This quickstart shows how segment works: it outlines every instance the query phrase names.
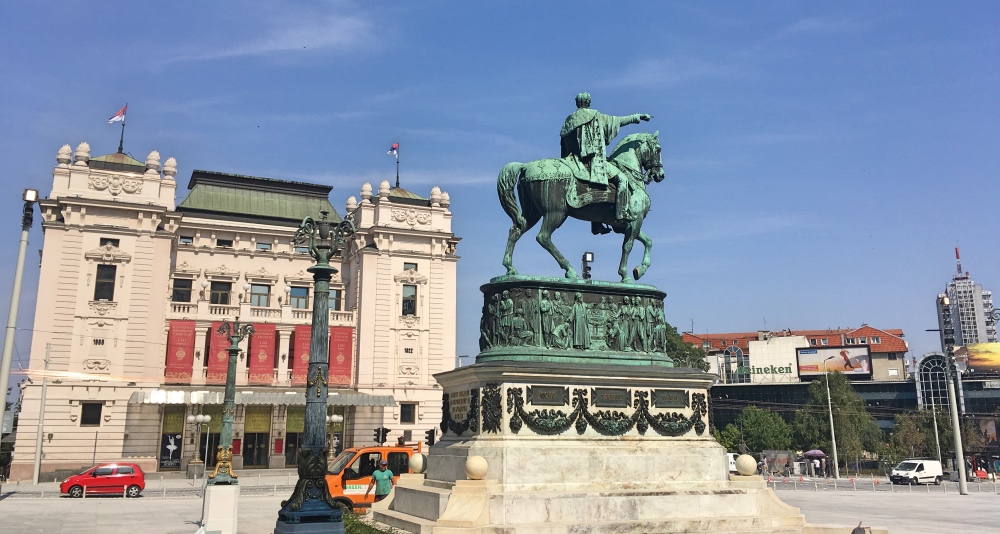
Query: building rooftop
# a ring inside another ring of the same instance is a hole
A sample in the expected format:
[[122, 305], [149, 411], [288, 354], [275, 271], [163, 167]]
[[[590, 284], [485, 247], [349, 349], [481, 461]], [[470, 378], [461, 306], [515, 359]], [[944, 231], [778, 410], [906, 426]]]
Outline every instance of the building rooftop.
[[[802, 336], [810, 340], [815, 339], [817, 346], [823, 346], [823, 340], [827, 340], [825, 346], [840, 346], [854, 344], [865, 344], [870, 345], [872, 352], [884, 353], [893, 352], [905, 353], [909, 349], [903, 338], [905, 333], [900, 329], [878, 329], [865, 324], [856, 328], [821, 329], [813, 330], [795, 330], [740, 332], [724, 333], [683, 334], [684, 341], [711, 350], [722, 350], [735, 344], [742, 349], [748, 350], [750, 341], [775, 337]], [[871, 341], [873, 336], [880, 340], [878, 344]], [[863, 343], [857, 341], [864, 336], [868, 341]], [[854, 343], [848, 343], [848, 338], [855, 339]]]
[[341, 218], [328, 199], [332, 186], [200, 170], [194, 170], [187, 187], [192, 191], [177, 207], [178, 212], [249, 220], [262, 219], [272, 222], [299, 223], [307, 216], [318, 218], [321, 210], [329, 212], [329, 220], [339, 222]]
[[115, 153], [96, 157], [89, 160], [88, 166], [93, 169], [133, 172], [143, 173], [146, 169], [145, 163], [139, 161], [124, 153]]

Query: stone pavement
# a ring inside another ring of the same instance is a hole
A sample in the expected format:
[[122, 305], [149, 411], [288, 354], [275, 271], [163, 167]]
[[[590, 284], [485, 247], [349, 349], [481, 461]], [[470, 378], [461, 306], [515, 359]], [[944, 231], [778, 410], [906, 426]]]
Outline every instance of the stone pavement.
[[[15, 534], [194, 534], [201, 512], [201, 498], [190, 482], [181, 480], [151, 481], [141, 498], [103, 497], [76, 499], [58, 497], [56, 488], [49, 483], [45, 496], [33, 486], [4, 486], [0, 499], [0, 532]], [[967, 496], [937, 493], [865, 493], [818, 491], [780, 491], [776, 493], [784, 501], [801, 509], [810, 523], [850, 525], [864, 524], [889, 527], [891, 534], [967, 532], [997, 532], [1000, 504], [1000, 496], [989, 493], [974, 493]], [[290, 496], [292, 488], [285, 477], [262, 477], [260, 485], [256, 485], [256, 476], [245, 477], [239, 504], [239, 533], [263, 534], [273, 532], [280, 501]]]

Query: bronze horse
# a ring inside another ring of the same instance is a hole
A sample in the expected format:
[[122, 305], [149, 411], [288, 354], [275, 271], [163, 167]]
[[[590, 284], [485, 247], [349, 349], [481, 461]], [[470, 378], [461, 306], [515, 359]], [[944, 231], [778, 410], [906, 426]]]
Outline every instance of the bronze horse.
[[[619, 171], [618, 187], [629, 187], [627, 215], [624, 219], [616, 219], [615, 194], [602, 189], [577, 195], [571, 167], [563, 159], [545, 159], [524, 163], [513, 162], [505, 165], [498, 177], [497, 187], [500, 203], [512, 221], [503, 262], [509, 276], [517, 274], [512, 262], [513, 249], [520, 237], [541, 219], [542, 225], [536, 239], [556, 260], [565, 271], [566, 278], [577, 279], [576, 271], [551, 241], [551, 234], [563, 224], [568, 217], [609, 226], [615, 233], [624, 234], [619, 271], [623, 282], [629, 282], [626, 264], [635, 240], [639, 240], [645, 247], [641, 264], [633, 269], [633, 276], [637, 281], [646, 271], [650, 264], [651, 238], [640, 230], [650, 207], [650, 199], [644, 188], [651, 181], [660, 182], [664, 178], [657, 132], [632, 134], [624, 138], [617, 144], [608, 160]], [[580, 207], [573, 207], [567, 198], [588, 196], [611, 200], [591, 203], [579, 202]]]

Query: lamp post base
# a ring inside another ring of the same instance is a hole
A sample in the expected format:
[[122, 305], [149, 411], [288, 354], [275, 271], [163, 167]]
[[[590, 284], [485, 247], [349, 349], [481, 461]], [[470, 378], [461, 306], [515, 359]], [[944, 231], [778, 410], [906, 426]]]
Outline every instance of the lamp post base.
[[327, 469], [327, 448], [315, 449], [303, 447], [299, 449], [298, 480], [290, 498], [282, 502], [279, 512], [278, 524], [292, 525], [305, 524], [322, 524], [328, 526], [332, 523], [342, 524], [342, 513], [330, 495], [325, 476]]
[[238, 476], [232, 471], [232, 461], [233, 455], [231, 446], [224, 447], [220, 446], [217, 456], [217, 463], [212, 473], [208, 475], [207, 485], [234, 485], [238, 484]]

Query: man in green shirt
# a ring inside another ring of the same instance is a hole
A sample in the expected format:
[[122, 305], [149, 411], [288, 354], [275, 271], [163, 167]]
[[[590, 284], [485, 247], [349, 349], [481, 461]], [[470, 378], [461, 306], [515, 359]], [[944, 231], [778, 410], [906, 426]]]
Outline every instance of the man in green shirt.
[[385, 498], [390, 492], [392, 488], [394, 475], [392, 471], [387, 469], [387, 461], [383, 459], [378, 462], [378, 470], [373, 473], [371, 481], [365, 495], [366, 500], [374, 485], [375, 493], [374, 502], [378, 502]]

